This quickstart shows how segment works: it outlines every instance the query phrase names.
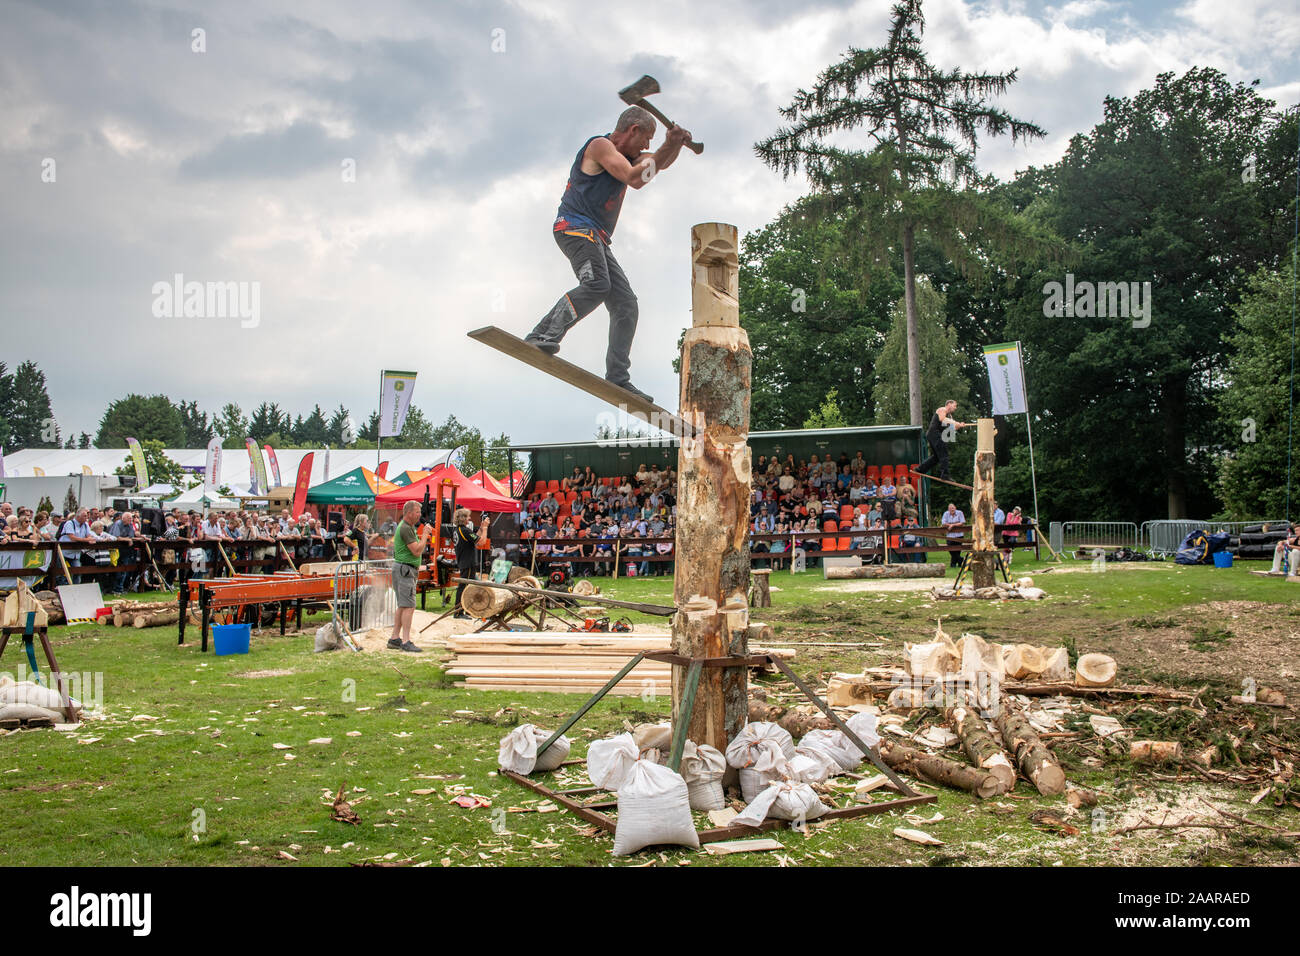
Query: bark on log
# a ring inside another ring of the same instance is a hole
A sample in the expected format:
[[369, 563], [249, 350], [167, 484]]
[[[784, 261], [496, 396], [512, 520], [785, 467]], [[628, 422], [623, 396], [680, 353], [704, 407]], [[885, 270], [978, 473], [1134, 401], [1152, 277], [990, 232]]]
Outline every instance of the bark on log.
[[1182, 750], [1180, 742], [1142, 740], [1131, 742], [1130, 751], [1130, 758], [1136, 762], [1149, 763], [1160, 763], [1180, 760], [1182, 756]]
[[514, 592], [482, 585], [467, 585], [462, 596], [462, 606], [466, 613], [479, 618], [486, 618], [514, 609], [522, 604], [522, 599]]
[[992, 774], [999, 782], [1002, 794], [1015, 788], [1016, 771], [1009, 758], [988, 731], [982, 716], [963, 705], [958, 705], [949, 710], [948, 717], [961, 740], [963, 750], [974, 765]]
[[943, 578], [947, 566], [936, 562], [929, 563], [908, 563], [885, 565], [864, 565], [860, 567], [831, 567], [825, 569], [825, 578], [829, 580], [850, 579], [905, 578]]
[[994, 477], [996, 458], [993, 447], [993, 429], [991, 420], [981, 419], [978, 424], [978, 440], [971, 494], [972, 528], [972, 549], [970, 560], [973, 589], [978, 590], [995, 586], [996, 556], [996, 546], [994, 530]]
[[747, 638], [750, 643], [756, 645], [762, 645], [774, 642], [775, 636], [773, 627], [769, 624], [756, 622], [748, 624], [747, 634]]
[[[686, 331], [682, 345], [680, 414], [697, 432], [681, 438], [678, 462], [677, 560], [674, 581], [673, 651], [691, 659], [747, 654], [749, 566], [748, 536], [751, 471], [748, 438], [752, 357], [746, 332], [738, 326], [738, 246], [736, 226], [709, 222], [692, 228], [693, 304], [692, 328]], [[688, 739], [724, 750], [747, 721], [746, 668], [703, 668], [691, 714], [681, 713], [687, 667], [673, 667], [673, 722], [686, 719]]]
[[822, 714], [804, 714], [778, 706], [755, 700], [750, 700], [748, 708], [748, 721], [754, 721], [775, 723], [787, 731], [797, 741], [810, 731], [819, 729], [826, 730], [836, 729], [836, 725]]
[[995, 776], [987, 771], [923, 752], [897, 742], [887, 741], [880, 744], [880, 755], [885, 764], [895, 771], [922, 778], [934, 783], [970, 792], [983, 800], [1002, 793], [1001, 784]]
[[[176, 624], [179, 620], [179, 609], [174, 606], [169, 609], [143, 612], [131, 615], [131, 625], [136, 629], [171, 624]], [[187, 620], [191, 623], [199, 624], [199, 617], [193, 613], [188, 613]]]
[[1007, 747], [1011, 751], [1022, 774], [1044, 795], [1063, 794], [1066, 782], [1064, 774], [1054, 757], [1034, 732], [1024, 717], [1010, 709], [1004, 701], [995, 723]]

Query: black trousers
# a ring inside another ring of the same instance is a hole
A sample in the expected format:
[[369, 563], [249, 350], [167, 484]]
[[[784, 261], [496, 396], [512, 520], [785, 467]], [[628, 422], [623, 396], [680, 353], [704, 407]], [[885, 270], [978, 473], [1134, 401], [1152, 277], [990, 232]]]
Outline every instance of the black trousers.
[[919, 472], [929, 474], [934, 465], [938, 465], [938, 478], [949, 479], [949, 453], [948, 444], [940, 438], [932, 437], [927, 434], [927, 441], [931, 449], [931, 455], [915, 470]]
[[[457, 576], [463, 579], [472, 579], [474, 574], [473, 564], [458, 564], [458, 571]], [[463, 611], [461, 604], [462, 595], [467, 585], [462, 583], [457, 586], [455, 594], [454, 605], [459, 611]]]
[[529, 338], [558, 344], [569, 329], [603, 303], [607, 306], [610, 318], [609, 335], [606, 359], [606, 378], [618, 384], [629, 383], [630, 352], [638, 321], [638, 303], [625, 274], [607, 246], [598, 239], [556, 232], [554, 236], [558, 246], [568, 259], [580, 284], [560, 298], [551, 310], [530, 333]]

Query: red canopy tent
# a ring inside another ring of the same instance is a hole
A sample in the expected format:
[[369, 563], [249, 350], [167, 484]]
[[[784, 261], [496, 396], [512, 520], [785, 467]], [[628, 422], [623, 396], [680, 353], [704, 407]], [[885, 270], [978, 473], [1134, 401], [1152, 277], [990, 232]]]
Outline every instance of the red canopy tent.
[[413, 500], [422, 501], [427, 487], [432, 498], [441, 493], [439, 489], [443, 480], [450, 479], [456, 485], [456, 504], [471, 510], [503, 513], [520, 511], [520, 505], [518, 501], [475, 483], [452, 465], [437, 466], [422, 480], [393, 489], [375, 498], [376, 508], [399, 506], [404, 502]]
[[504, 496], [509, 497], [508, 489], [499, 480], [495, 478], [485, 470], [481, 469], [469, 477], [469, 480], [475, 484], [488, 490]]

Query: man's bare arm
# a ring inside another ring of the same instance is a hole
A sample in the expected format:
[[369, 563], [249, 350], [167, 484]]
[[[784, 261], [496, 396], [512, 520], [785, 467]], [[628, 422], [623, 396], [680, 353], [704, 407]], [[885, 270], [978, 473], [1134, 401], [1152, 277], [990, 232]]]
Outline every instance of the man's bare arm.
[[586, 158], [590, 159], [621, 182], [635, 189], [641, 188], [649, 179], [645, 174], [650, 168], [650, 160], [642, 158], [634, 165], [616, 149], [610, 140], [602, 137], [593, 141], [588, 148]]

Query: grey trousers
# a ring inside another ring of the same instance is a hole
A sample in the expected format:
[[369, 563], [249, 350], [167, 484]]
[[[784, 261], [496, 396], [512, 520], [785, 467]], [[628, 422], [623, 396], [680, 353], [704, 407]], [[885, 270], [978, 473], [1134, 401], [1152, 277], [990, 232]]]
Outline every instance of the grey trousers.
[[638, 320], [638, 303], [625, 274], [607, 246], [598, 240], [556, 231], [554, 236], [558, 246], [568, 259], [580, 284], [560, 298], [529, 335], [528, 339], [558, 344], [570, 328], [604, 303], [610, 315], [609, 337], [606, 359], [606, 379], [620, 385], [629, 383], [630, 351]]

